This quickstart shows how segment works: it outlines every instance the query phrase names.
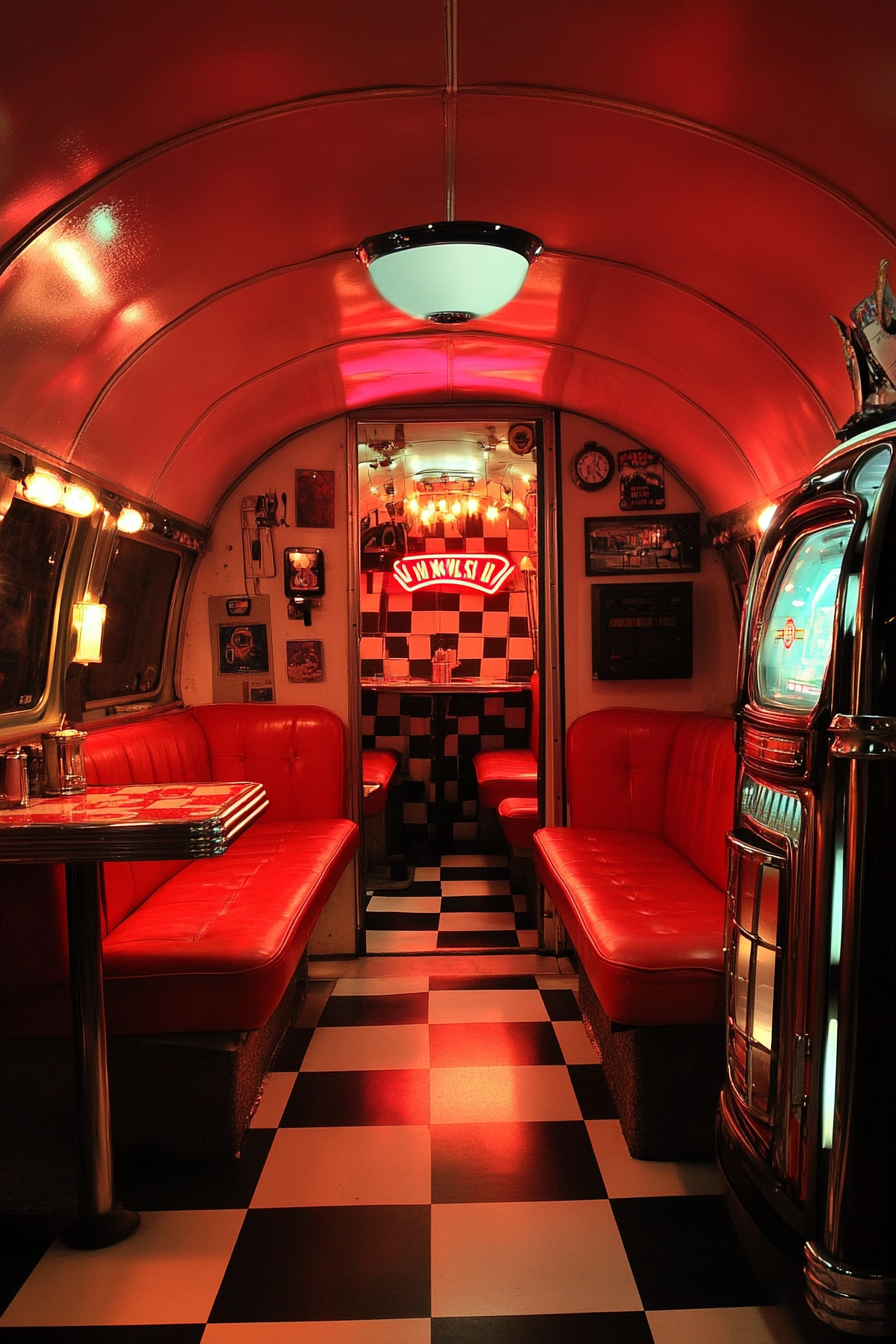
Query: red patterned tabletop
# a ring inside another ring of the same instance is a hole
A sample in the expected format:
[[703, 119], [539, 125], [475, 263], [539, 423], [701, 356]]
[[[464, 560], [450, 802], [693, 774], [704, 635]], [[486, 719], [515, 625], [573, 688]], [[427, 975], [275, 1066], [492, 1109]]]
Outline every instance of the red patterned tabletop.
[[261, 785], [244, 782], [141, 784], [90, 787], [84, 794], [35, 799], [28, 808], [0, 811], [0, 861], [122, 860], [199, 857], [222, 853], [238, 835], [268, 807], [267, 799]]

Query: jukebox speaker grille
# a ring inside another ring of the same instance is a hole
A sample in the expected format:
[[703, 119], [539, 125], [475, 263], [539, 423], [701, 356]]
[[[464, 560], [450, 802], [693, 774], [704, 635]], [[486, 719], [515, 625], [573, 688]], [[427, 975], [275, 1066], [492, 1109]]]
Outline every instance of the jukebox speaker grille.
[[728, 1070], [732, 1086], [747, 1108], [766, 1119], [773, 1109], [777, 1028], [776, 1015], [780, 954], [779, 926], [784, 905], [785, 860], [738, 848], [733, 866], [733, 879], [729, 899], [730, 920], [728, 950], [730, 964], [728, 1018]]
[[802, 828], [800, 800], [795, 796], [759, 783], [745, 775], [741, 793], [741, 808], [743, 816], [753, 822], [762, 830], [777, 836], [783, 836], [795, 843], [799, 841]]

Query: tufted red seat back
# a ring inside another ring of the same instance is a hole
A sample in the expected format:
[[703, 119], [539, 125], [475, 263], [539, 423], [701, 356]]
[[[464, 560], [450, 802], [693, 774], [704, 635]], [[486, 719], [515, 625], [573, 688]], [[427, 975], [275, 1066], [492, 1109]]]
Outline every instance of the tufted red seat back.
[[663, 836], [668, 771], [673, 742], [685, 714], [618, 707], [595, 711], [576, 720], [569, 730], [567, 744], [567, 779], [571, 826], [607, 830], [635, 830]]
[[670, 756], [662, 836], [721, 890], [726, 889], [728, 868], [726, 836], [733, 824], [735, 777], [734, 727], [730, 719], [702, 715], [685, 715], [675, 737]]
[[[201, 706], [135, 724], [106, 726], [89, 733], [84, 745], [88, 784], [159, 783], [200, 780], [251, 780], [262, 784], [270, 800], [265, 821], [320, 820], [343, 816], [344, 778], [344, 733], [341, 721], [327, 710], [315, 706], [225, 705]], [[186, 866], [187, 860], [109, 864], [104, 867], [104, 935], [112, 930], [164, 882]]]
[[266, 821], [319, 820], [343, 817], [345, 788], [344, 731], [341, 720], [332, 712], [317, 706], [209, 705], [194, 708], [193, 715], [207, 738], [212, 780], [248, 779], [263, 784], [269, 799]]

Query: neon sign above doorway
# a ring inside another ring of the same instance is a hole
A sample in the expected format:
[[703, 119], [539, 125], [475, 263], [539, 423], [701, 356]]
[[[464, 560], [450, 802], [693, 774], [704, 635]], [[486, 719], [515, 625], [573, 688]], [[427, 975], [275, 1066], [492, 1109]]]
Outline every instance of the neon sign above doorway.
[[403, 589], [411, 593], [421, 589], [444, 586], [459, 586], [494, 595], [513, 572], [514, 565], [506, 556], [472, 553], [421, 553], [403, 556], [393, 563], [393, 574]]

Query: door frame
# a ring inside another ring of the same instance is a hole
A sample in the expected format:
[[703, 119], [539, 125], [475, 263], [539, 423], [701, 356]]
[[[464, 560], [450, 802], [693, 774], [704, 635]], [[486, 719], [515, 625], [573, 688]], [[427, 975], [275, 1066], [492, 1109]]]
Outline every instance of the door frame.
[[[360, 640], [361, 636], [358, 450], [358, 424], [373, 420], [399, 423], [521, 419], [537, 424], [538, 592], [538, 661], [541, 693], [539, 799], [545, 826], [561, 826], [565, 820], [565, 789], [563, 759], [565, 727], [562, 620], [562, 528], [560, 488], [560, 411], [552, 406], [505, 403], [470, 403], [381, 406], [362, 407], [347, 414], [345, 434], [348, 511], [349, 636], [357, 653], [349, 662], [348, 782], [352, 797], [356, 799], [356, 814], [362, 826]], [[363, 905], [360, 879], [356, 897], [356, 940], [361, 954]]]

